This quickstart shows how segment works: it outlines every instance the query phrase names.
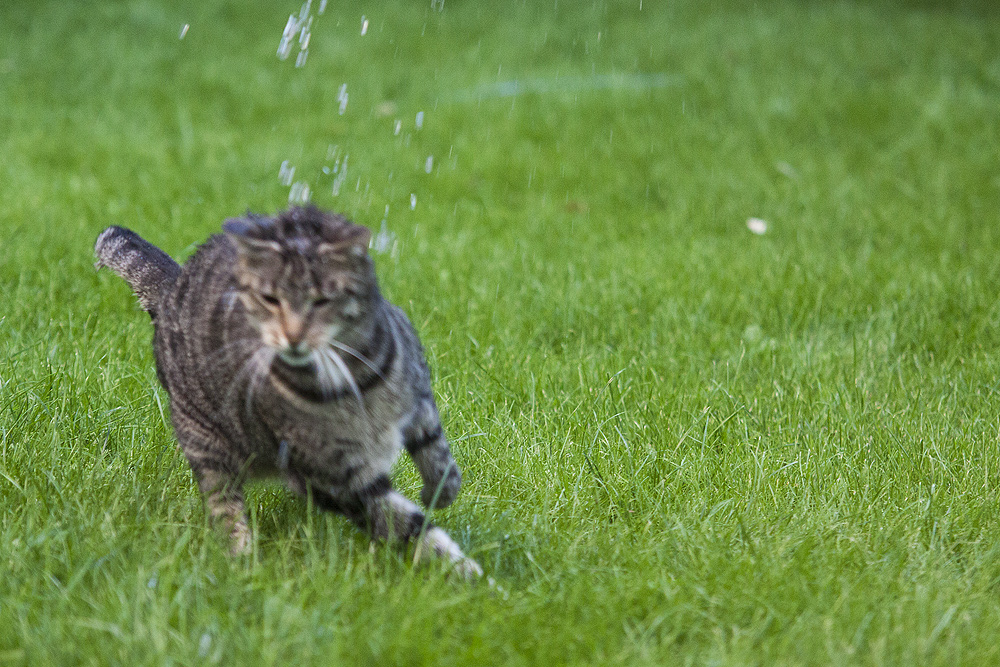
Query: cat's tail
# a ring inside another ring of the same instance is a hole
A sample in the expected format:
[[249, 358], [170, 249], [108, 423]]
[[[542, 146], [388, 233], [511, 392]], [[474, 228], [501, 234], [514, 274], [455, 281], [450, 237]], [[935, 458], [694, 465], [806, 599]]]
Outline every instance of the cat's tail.
[[96, 240], [94, 250], [98, 260], [95, 264], [95, 268], [108, 267], [125, 280], [131, 287], [143, 308], [154, 318], [161, 293], [164, 288], [174, 283], [180, 272], [180, 266], [162, 250], [151, 244], [129, 229], [116, 226], [111, 226], [104, 230]]

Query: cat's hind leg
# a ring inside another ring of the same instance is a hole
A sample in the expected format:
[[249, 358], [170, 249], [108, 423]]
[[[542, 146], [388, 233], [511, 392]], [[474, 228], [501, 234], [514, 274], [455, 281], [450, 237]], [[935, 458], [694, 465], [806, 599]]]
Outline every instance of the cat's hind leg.
[[243, 491], [236, 478], [213, 470], [202, 470], [196, 476], [212, 525], [221, 526], [228, 536], [231, 554], [235, 556], [249, 553], [251, 549], [251, 535], [245, 512]]
[[231, 555], [248, 554], [251, 548], [251, 534], [246, 518], [242, 485], [247, 466], [228, 453], [228, 448], [219, 440], [206, 437], [196, 437], [196, 432], [186, 424], [182, 418], [175, 417], [175, 428], [181, 449], [188, 461], [196, 480], [212, 524], [222, 528], [228, 536]]
[[196, 476], [212, 525], [221, 526], [228, 536], [231, 554], [235, 556], [249, 553], [251, 549], [251, 535], [245, 514], [243, 491], [236, 478], [213, 470], [201, 470]]

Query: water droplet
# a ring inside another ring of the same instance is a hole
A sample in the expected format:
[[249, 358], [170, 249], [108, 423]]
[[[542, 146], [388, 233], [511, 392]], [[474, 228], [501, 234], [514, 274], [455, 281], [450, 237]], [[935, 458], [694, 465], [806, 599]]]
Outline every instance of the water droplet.
[[373, 251], [378, 254], [383, 254], [394, 248], [397, 237], [394, 233], [389, 230], [387, 226], [387, 218], [389, 206], [386, 206], [385, 216], [381, 222], [380, 230], [371, 240], [370, 245]]
[[424, 113], [425, 112], [421, 111], [416, 114], [415, 123], [416, 129], [421, 130], [424, 122]]
[[289, 161], [285, 160], [281, 164], [279, 171], [279, 182], [284, 186], [290, 186], [294, 178], [295, 167], [291, 165]]
[[295, 67], [298, 68], [302, 67], [305, 63], [308, 55], [308, 50], [301, 50], [298, 55], [296, 60]]
[[328, 0], [321, 0], [318, 10], [318, 14], [322, 15], [325, 12]]
[[299, 20], [300, 23], [304, 22], [309, 15], [311, 11], [311, 6], [312, 0], [307, 0], [303, 4], [300, 9]]
[[425, 164], [425, 173], [430, 174], [433, 168], [433, 154], [427, 157]]
[[339, 115], [344, 115], [348, 102], [347, 84], [345, 83], [340, 86], [338, 94], [337, 99], [339, 103]]
[[309, 38], [312, 37], [312, 17], [310, 16], [303, 26], [302, 19], [299, 19], [299, 23], [302, 27], [299, 31], [299, 44], [304, 50], [309, 44]]
[[347, 164], [349, 156], [346, 153], [342, 161], [339, 160], [334, 166], [334, 172], [336, 175], [333, 182], [332, 191], [332, 196], [339, 196], [340, 191], [347, 177]]
[[394, 136], [398, 136], [400, 134], [401, 130], [402, 123], [399, 119], [395, 121], [394, 132]]
[[362, 36], [366, 35], [369, 26], [369, 22], [363, 14], [362, 19], [361, 34]]
[[179, 35], [179, 39], [183, 40], [185, 37], [189, 29], [189, 24], [184, 24], [181, 29]]
[[309, 201], [311, 193], [308, 184], [304, 181], [299, 181], [294, 183], [291, 187], [288, 200], [290, 204], [303, 204]]
[[298, 21], [294, 15], [290, 15], [283, 32], [277, 51], [277, 57], [283, 61], [289, 57], [292, 47], [293, 40], [295, 35], [298, 31]]
[[415, 193], [411, 193], [410, 198], [410, 206], [411, 210], [414, 210], [416, 206], [417, 201], [417, 197]]

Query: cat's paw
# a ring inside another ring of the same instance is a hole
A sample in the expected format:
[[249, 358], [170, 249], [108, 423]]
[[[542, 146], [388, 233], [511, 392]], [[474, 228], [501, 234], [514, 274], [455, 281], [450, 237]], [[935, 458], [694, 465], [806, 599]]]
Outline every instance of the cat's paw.
[[243, 521], [239, 521], [234, 525], [230, 535], [230, 548], [229, 552], [231, 556], [236, 557], [247, 555], [252, 551], [250, 530], [247, 524]]
[[484, 573], [480, 565], [473, 559], [467, 557], [464, 557], [452, 563], [453, 572], [462, 578], [468, 581], [472, 581], [480, 579]]
[[421, 493], [421, 500], [425, 507], [432, 509], [443, 508], [449, 506], [455, 499], [461, 487], [461, 475], [456, 468], [452, 467], [449, 471], [449, 474], [442, 480], [435, 484], [428, 482], [424, 484]]

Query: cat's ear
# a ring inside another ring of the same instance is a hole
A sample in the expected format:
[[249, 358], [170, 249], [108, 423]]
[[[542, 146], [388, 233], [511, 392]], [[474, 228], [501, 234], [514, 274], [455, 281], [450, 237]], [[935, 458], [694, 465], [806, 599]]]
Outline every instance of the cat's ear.
[[222, 229], [228, 234], [235, 236], [248, 236], [255, 230], [257, 226], [253, 221], [243, 218], [229, 218], [223, 222]]
[[368, 228], [360, 225], [351, 225], [348, 229], [344, 230], [338, 240], [334, 242], [324, 242], [319, 244], [318, 249], [321, 256], [330, 256], [347, 254], [357, 257], [365, 257], [367, 253], [371, 237], [371, 233]]
[[224, 231], [236, 244], [242, 254], [276, 253], [281, 251], [280, 245], [274, 241], [258, 238], [262, 230], [259, 222], [242, 218], [232, 218], [225, 221], [222, 227]]

